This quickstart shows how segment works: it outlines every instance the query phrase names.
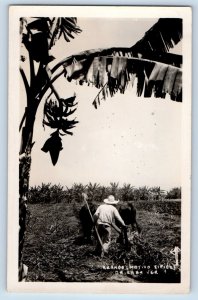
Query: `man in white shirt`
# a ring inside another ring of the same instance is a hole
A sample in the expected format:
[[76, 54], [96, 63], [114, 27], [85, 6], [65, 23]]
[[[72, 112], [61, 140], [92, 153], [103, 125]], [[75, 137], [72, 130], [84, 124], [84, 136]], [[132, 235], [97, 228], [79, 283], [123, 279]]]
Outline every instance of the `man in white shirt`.
[[101, 247], [100, 243], [97, 244], [96, 251], [100, 251], [102, 257], [104, 253], [107, 253], [111, 242], [111, 224], [115, 222], [116, 219], [124, 228], [126, 226], [117, 209], [112, 205], [116, 205], [119, 201], [120, 200], [115, 200], [114, 196], [110, 195], [108, 198], [103, 200], [104, 204], [100, 205], [97, 209], [93, 217], [100, 237], [102, 242], [103, 249], [101, 249]]

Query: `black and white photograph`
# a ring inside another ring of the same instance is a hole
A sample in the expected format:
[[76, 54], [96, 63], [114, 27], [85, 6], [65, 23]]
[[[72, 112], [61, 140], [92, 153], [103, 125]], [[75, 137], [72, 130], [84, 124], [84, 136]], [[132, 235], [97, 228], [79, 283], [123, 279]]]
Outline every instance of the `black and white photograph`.
[[24, 291], [56, 291], [62, 288], [65, 293], [77, 289], [108, 292], [140, 293], [159, 292], [188, 292], [190, 271], [190, 163], [191, 109], [191, 9], [187, 7], [160, 7], [60, 7], [12, 6], [10, 10], [9, 59], [9, 128], [8, 247], [8, 289]]

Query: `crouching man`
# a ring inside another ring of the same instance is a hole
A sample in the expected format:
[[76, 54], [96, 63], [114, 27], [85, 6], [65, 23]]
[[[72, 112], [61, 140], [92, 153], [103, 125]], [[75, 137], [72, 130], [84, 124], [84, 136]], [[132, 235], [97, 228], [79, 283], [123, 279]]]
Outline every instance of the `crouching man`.
[[125, 227], [125, 224], [119, 213], [117, 209], [114, 205], [116, 205], [119, 201], [120, 200], [115, 200], [114, 196], [110, 195], [108, 198], [103, 200], [104, 203], [99, 206], [96, 211], [93, 217], [94, 221], [94, 223], [98, 231], [99, 235], [101, 239], [102, 245], [98, 242], [96, 248], [96, 252], [101, 255], [101, 257], [106, 253], [108, 253], [108, 251], [111, 241], [111, 229], [112, 225], [115, 221], [116, 219], [121, 225], [121, 226]]

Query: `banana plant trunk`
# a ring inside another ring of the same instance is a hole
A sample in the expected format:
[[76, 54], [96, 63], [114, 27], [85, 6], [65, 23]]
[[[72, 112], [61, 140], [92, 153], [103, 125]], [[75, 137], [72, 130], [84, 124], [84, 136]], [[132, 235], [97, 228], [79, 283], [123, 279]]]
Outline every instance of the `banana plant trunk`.
[[19, 245], [18, 252], [18, 281], [24, 281], [27, 274], [27, 267], [23, 263], [23, 248], [26, 229], [27, 204], [28, 191], [29, 189], [29, 181], [31, 165], [31, 153], [33, 145], [32, 141], [33, 137], [33, 132], [35, 117], [38, 105], [38, 103], [34, 100], [36, 99], [32, 99], [31, 104], [26, 110], [26, 121], [24, 126], [22, 129], [21, 139], [21, 143], [19, 155], [19, 242], [18, 247]]

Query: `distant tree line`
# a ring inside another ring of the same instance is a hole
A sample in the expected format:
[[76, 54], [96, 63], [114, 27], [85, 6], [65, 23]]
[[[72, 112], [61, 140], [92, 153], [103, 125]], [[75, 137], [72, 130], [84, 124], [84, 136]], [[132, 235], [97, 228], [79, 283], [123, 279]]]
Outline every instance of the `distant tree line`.
[[65, 187], [59, 184], [58, 185], [49, 183], [47, 184], [43, 183], [38, 186], [30, 187], [28, 199], [28, 202], [33, 204], [40, 203], [58, 203], [62, 202], [71, 203], [82, 203], [82, 194], [83, 192], [87, 193], [88, 197], [88, 201], [97, 203], [102, 201], [104, 199], [110, 194], [114, 195], [118, 199], [124, 202], [129, 201], [139, 201], [143, 200], [154, 201], [158, 201], [168, 199], [181, 199], [181, 188], [177, 187], [173, 188], [168, 191], [163, 190], [159, 187], [149, 187], [145, 186], [141, 187], [135, 187], [130, 184], [124, 184], [123, 186], [119, 186], [119, 183], [112, 182], [109, 186], [103, 186], [99, 184], [95, 183], [90, 183], [86, 185], [75, 183], [69, 189], [66, 185]]

